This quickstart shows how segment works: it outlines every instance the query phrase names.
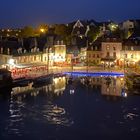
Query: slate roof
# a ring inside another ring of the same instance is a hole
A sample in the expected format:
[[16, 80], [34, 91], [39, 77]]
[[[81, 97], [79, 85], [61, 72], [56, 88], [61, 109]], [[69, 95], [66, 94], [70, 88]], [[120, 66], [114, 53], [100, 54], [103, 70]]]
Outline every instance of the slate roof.
[[[121, 49], [125, 50], [134, 51], [132, 50], [136, 51], [140, 51], [140, 40], [136, 39], [127, 39], [129, 40], [124, 40], [123, 43], [123, 48]], [[132, 48], [133, 46], [133, 50]]]
[[101, 51], [101, 42], [99, 38], [98, 40], [97, 40], [94, 42], [89, 46], [88, 46], [87, 50], [90, 51]]

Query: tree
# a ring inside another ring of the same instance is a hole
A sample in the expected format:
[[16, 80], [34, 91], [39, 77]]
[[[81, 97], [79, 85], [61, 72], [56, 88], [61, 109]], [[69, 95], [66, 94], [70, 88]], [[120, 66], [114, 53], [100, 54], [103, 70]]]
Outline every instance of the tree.
[[92, 26], [91, 25], [90, 30], [87, 35], [88, 38], [90, 42], [95, 41], [99, 35], [100, 31], [100, 28], [98, 27]]
[[55, 25], [55, 34], [60, 35], [65, 37], [67, 34], [67, 29], [66, 25], [62, 24], [58, 25]]
[[29, 26], [25, 26], [22, 30], [22, 34], [21, 32], [22, 36], [23, 37], [28, 38], [26, 37], [31, 37], [35, 36], [35, 32], [33, 28], [34, 27]]

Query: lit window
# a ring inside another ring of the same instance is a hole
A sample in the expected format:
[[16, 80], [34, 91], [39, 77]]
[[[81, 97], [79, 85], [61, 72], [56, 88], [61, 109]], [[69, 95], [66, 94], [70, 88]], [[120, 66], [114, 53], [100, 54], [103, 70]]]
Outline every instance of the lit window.
[[111, 48], [108, 46], [107, 45], [106, 50], [109, 50]]
[[109, 92], [109, 88], [107, 88], [106, 91]]

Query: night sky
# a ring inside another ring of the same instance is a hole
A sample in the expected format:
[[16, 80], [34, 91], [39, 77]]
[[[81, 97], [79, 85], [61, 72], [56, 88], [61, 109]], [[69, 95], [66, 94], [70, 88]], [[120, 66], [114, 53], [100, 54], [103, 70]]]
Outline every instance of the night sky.
[[81, 19], [94, 19], [98, 21], [113, 20], [119, 22], [128, 19], [140, 19], [140, 0], [0, 0], [0, 28], [12, 27], [22, 27], [26, 25], [36, 26], [42, 23], [49, 23], [47, 24], [56, 23], [65, 23], [70, 22], [74, 20]]

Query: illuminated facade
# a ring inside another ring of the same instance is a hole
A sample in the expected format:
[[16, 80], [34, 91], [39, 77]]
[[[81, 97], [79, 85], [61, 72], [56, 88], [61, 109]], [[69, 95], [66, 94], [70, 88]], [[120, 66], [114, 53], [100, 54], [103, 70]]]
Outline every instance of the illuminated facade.
[[124, 40], [122, 51], [121, 50], [121, 55], [120, 64], [124, 66], [125, 63], [125, 66], [130, 67], [137, 67], [135, 66], [139, 65], [140, 59], [140, 41], [138, 40], [126, 40], [125, 42]]
[[87, 64], [90, 65], [97, 65], [101, 63], [101, 46], [99, 42], [96, 42], [94, 43], [90, 46], [87, 48]]
[[59, 41], [59, 40], [55, 43], [57, 44], [53, 46], [54, 54], [54, 56], [53, 60], [54, 58], [54, 63], [57, 64], [62, 64], [66, 62], [66, 44], [65, 46], [63, 40]]
[[111, 67], [109, 66], [119, 65], [119, 60], [121, 56], [122, 44], [122, 42], [116, 38], [107, 38], [106, 40], [102, 42], [101, 47], [101, 60], [103, 65], [104, 63], [104, 66]]

